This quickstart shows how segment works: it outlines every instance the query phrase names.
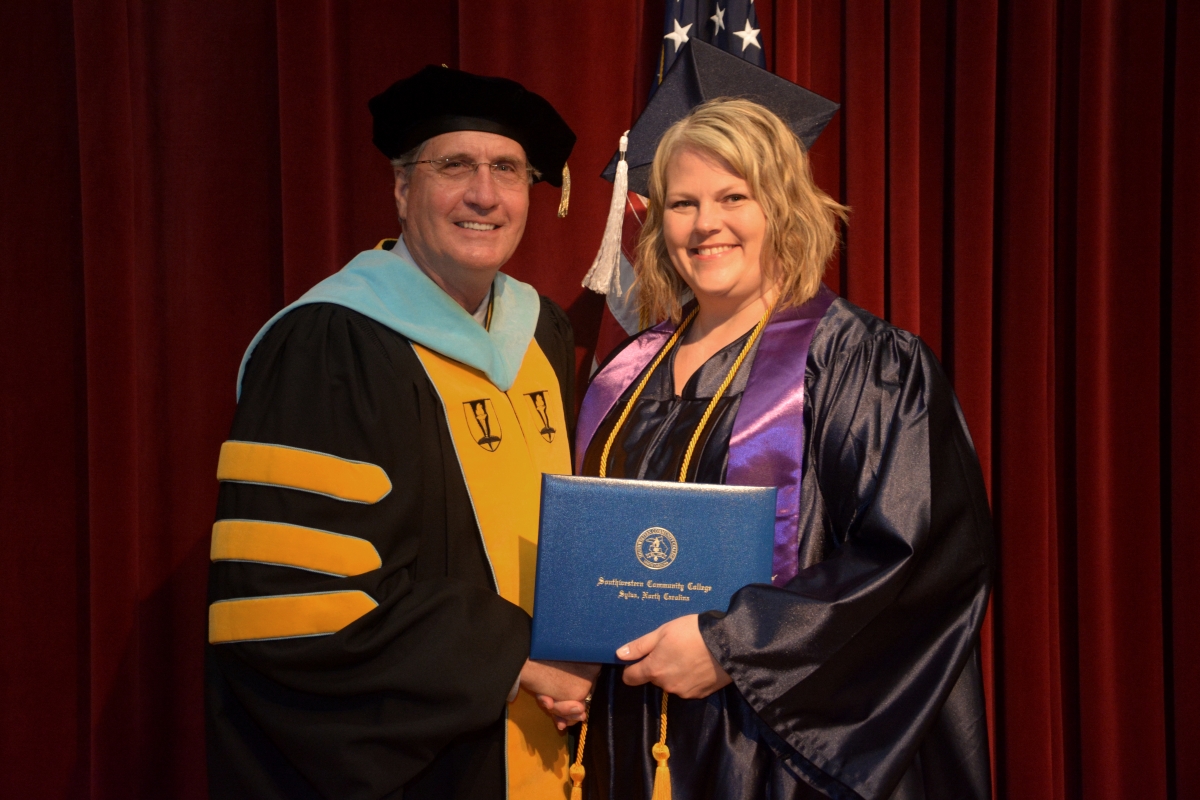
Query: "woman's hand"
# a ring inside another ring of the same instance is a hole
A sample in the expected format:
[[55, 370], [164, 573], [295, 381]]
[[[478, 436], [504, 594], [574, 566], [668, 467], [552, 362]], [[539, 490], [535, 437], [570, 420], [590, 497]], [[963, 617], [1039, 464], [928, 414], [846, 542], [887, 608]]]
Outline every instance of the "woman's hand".
[[670, 693], [685, 699], [703, 698], [732, 683], [730, 676], [712, 656], [699, 632], [698, 615], [692, 614], [671, 621], [618, 649], [617, 656], [625, 661], [644, 660], [625, 668], [623, 681], [632, 686], [652, 683]]

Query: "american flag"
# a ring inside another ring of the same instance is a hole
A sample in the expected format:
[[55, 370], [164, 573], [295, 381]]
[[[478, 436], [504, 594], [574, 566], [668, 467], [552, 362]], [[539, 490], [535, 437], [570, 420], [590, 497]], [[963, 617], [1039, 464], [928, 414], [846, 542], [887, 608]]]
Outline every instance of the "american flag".
[[666, 0], [663, 43], [654, 88], [674, 63], [678, 50], [690, 39], [695, 38], [734, 54], [760, 67], [766, 66], [761, 33], [753, 0]]
[[[690, 39], [695, 38], [718, 47], [765, 69], [766, 64], [761, 32], [753, 0], [666, 0], [662, 45], [651, 90], [651, 96], [673, 63], [681, 47]], [[625, 290], [618, 294], [615, 288], [608, 291], [600, 325], [593, 368], [600, 364], [615, 347], [642, 327], [636, 308], [636, 286], [630, 291], [633, 280], [632, 262], [645, 211], [645, 203], [640, 196], [631, 192], [628, 197], [622, 231], [619, 285]]]

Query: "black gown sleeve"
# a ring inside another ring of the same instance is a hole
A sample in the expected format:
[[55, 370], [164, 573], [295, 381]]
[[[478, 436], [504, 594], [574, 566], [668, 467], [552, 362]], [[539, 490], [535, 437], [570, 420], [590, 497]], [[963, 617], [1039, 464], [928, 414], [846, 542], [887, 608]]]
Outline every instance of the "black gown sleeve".
[[[252, 519], [301, 525], [369, 540], [380, 553], [382, 568], [358, 576], [340, 577], [267, 564], [220, 561], [211, 564], [209, 600], [357, 589], [373, 598], [379, 606], [333, 635], [209, 645], [209, 729], [232, 731], [252, 727], [271, 744], [262, 746], [298, 772], [306, 793], [235, 785], [254, 769], [216, 768], [213, 796], [310, 796], [357, 798], [390, 796], [424, 769], [451, 743], [502, 723], [506, 698], [529, 651], [529, 617], [496, 593], [437, 397], [407, 341], [365, 317], [336, 305], [312, 304], [289, 313], [271, 328], [249, 362], [230, 438], [306, 449], [381, 466], [392, 482], [392, 492], [375, 504], [354, 503], [287, 488], [226, 482], [220, 488], [217, 519]], [[231, 759], [238, 746], [211, 740], [209, 745]]]
[[573, 452], [575, 421], [575, 351], [573, 333], [573, 328], [565, 311], [548, 297], [540, 296], [540, 313], [535, 333], [535, 339], [558, 376], [567, 427], [570, 434]]
[[796, 751], [795, 766], [815, 786], [831, 797], [888, 798], [908, 767], [975, 649], [988, 595], [993, 558], [988, 506], [977, 458], [949, 382], [927, 347], [916, 337], [888, 326], [856, 341], [844, 341], [842, 329], [823, 324], [808, 361], [805, 456], [800, 525], [800, 573], [784, 588], [751, 584], [734, 595], [727, 613], [711, 612], [700, 617], [702, 636], [748, 703]]

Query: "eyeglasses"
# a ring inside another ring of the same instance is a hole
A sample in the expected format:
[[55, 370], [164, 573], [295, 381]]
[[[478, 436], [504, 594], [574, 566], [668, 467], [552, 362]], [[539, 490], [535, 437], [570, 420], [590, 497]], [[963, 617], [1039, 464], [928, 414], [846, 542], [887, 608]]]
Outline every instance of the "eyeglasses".
[[420, 164], [430, 164], [438, 176], [449, 181], [459, 182], [467, 180], [482, 166], [488, 166], [492, 177], [498, 184], [509, 187], [514, 187], [527, 182], [532, 168], [527, 165], [519, 162], [504, 161], [492, 163], [488, 162], [471, 162], [455, 157], [415, 161], [401, 165], [403, 166], [414, 166]]

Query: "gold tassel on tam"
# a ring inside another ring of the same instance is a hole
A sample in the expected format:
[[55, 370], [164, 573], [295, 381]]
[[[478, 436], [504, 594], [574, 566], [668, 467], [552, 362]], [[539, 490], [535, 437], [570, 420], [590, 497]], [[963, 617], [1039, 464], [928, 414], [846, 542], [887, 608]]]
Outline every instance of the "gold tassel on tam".
[[562, 183], [560, 203], [557, 214], [559, 218], [565, 217], [568, 212], [571, 184], [569, 166], [564, 162], [562, 173]]
[[651, 800], [672, 800], [672, 795], [669, 769], [667, 764], [670, 754], [669, 749], [666, 744], [667, 724], [667, 704], [669, 695], [664, 691], [662, 695], [662, 705], [660, 731], [660, 741], [652, 746], [652, 754], [658, 765], [656, 769]]

